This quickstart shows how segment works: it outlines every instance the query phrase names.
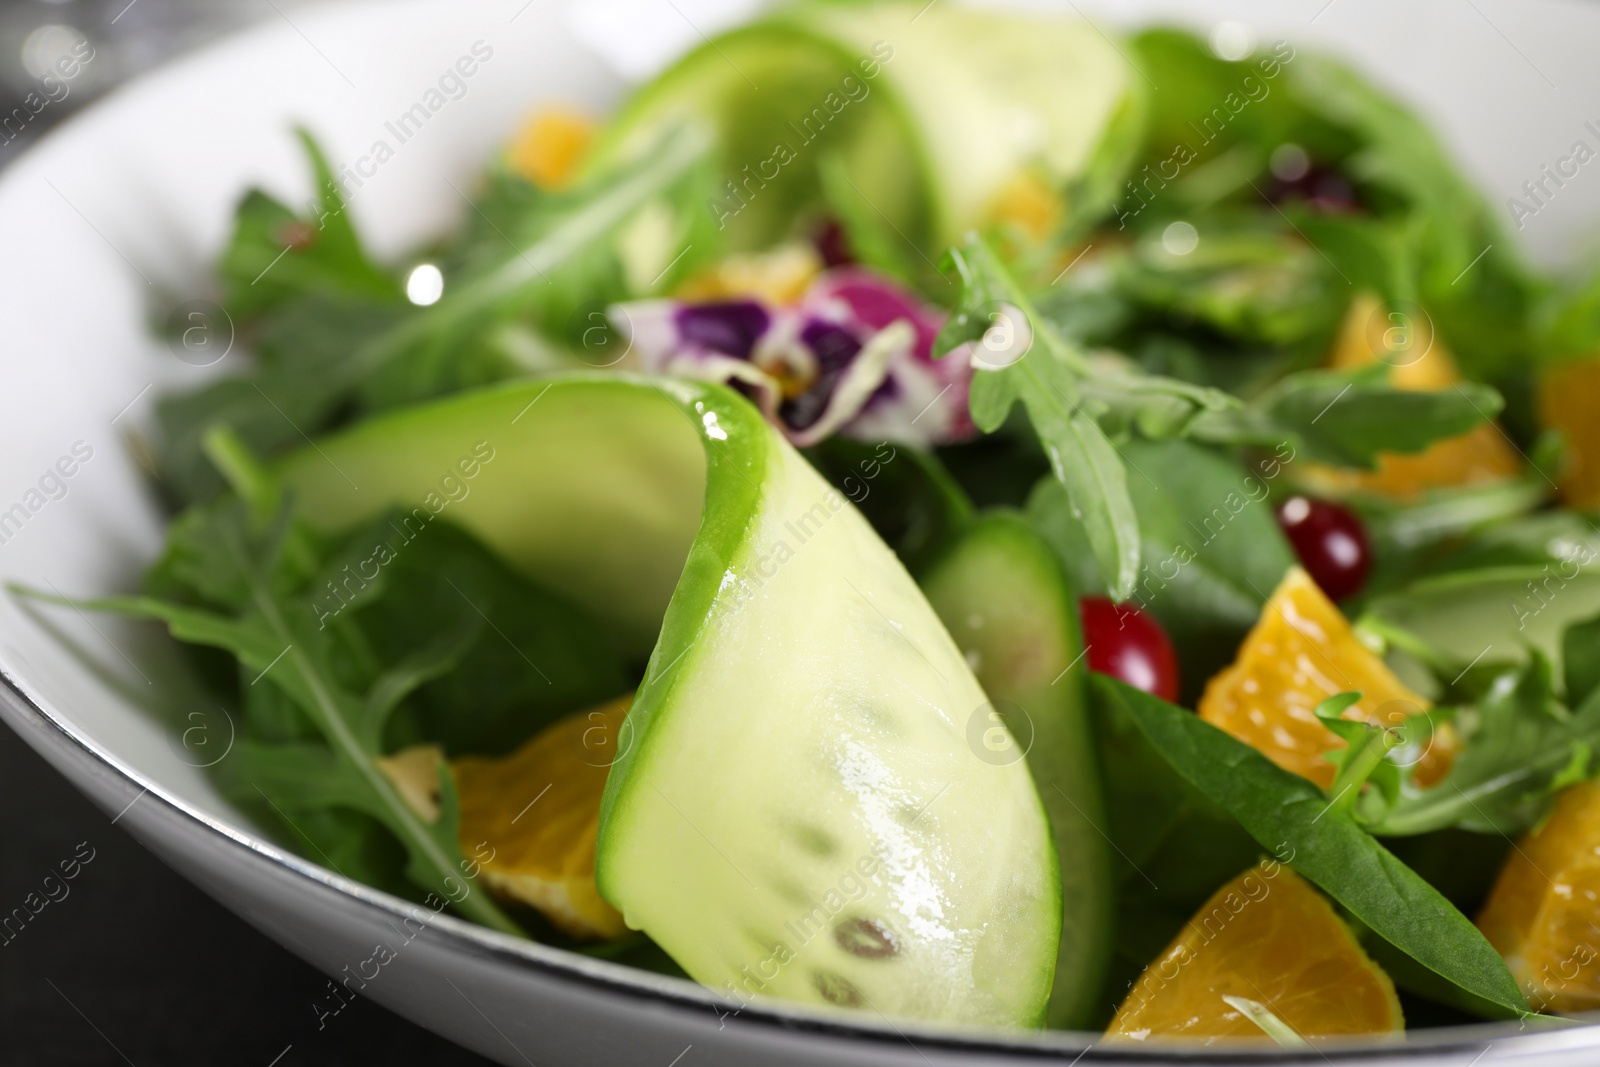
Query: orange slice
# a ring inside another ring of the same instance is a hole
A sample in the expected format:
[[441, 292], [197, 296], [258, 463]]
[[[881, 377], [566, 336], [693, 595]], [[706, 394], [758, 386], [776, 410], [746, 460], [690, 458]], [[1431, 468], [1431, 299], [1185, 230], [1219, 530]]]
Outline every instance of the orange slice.
[[679, 299], [698, 302], [742, 298], [755, 298], [772, 304], [785, 305], [796, 303], [824, 267], [821, 257], [809, 244], [784, 244], [767, 252], [731, 255], [688, 280], [673, 294]]
[[1476, 922], [1487, 939], [1501, 954], [1536, 1011], [1574, 1012], [1600, 1009], [1600, 783], [1589, 781], [1563, 790], [1548, 820], [1524, 836], [1510, 853]]
[[[609, 769], [631, 737], [623, 725], [632, 695], [555, 722], [509, 755], [498, 758], [464, 757], [448, 764], [459, 796], [460, 818], [457, 837], [463, 854], [492, 893], [536, 907], [560, 928], [576, 937], [613, 939], [628, 931], [620, 914], [598, 895], [594, 875], [600, 802]], [[440, 753], [436, 746], [419, 746], [378, 761], [405, 800], [430, 821], [438, 817], [436, 769]]]
[[997, 225], [1014, 227], [1033, 241], [1041, 241], [1051, 235], [1059, 226], [1064, 213], [1065, 205], [1061, 194], [1034, 171], [1025, 171], [1012, 178], [1001, 190], [990, 209], [991, 221]]
[[517, 130], [507, 149], [507, 163], [512, 171], [545, 189], [555, 191], [566, 187], [587, 155], [595, 137], [596, 123], [580, 113], [564, 108], [552, 107], [538, 110]]
[[1144, 970], [1117, 1012], [1107, 1032], [1114, 1040], [1183, 1039], [1207, 1044], [1223, 1039], [1266, 1039], [1263, 1030], [1225, 997], [1260, 1003], [1302, 1038], [1389, 1033], [1403, 1029], [1403, 1015], [1391, 980], [1365, 953], [1322, 895], [1289, 869], [1269, 860], [1244, 872], [1209, 899], [1172, 944]]
[[[1420, 453], [1381, 455], [1375, 471], [1352, 470], [1308, 464], [1300, 473], [1309, 486], [1330, 493], [1368, 492], [1400, 500], [1414, 500], [1430, 489], [1476, 484], [1513, 477], [1522, 469], [1520, 459], [1496, 425], [1486, 422], [1459, 436], [1436, 442]], [[1391, 367], [1391, 379], [1398, 388], [1420, 391], [1437, 391], [1450, 388], [1462, 380], [1454, 359], [1434, 333], [1426, 314], [1400, 316], [1387, 312], [1379, 299], [1371, 293], [1361, 293], [1353, 300], [1342, 325], [1329, 365], [1334, 369], [1351, 370], [1383, 362]]]
[[1561, 497], [1569, 506], [1586, 509], [1600, 507], [1600, 420], [1595, 419], [1595, 412], [1600, 409], [1600, 356], [1560, 363], [1540, 376], [1538, 391], [1539, 409], [1542, 425], [1561, 431], [1567, 444], [1569, 465], [1560, 480]]
[[[1316, 717], [1315, 708], [1325, 699], [1341, 692], [1359, 691], [1362, 699], [1343, 713], [1345, 718], [1394, 727], [1430, 705], [1406, 686], [1355, 634], [1344, 617], [1302, 568], [1294, 567], [1286, 574], [1240, 648], [1234, 663], [1211, 678], [1197, 706], [1201, 718], [1261, 751], [1281, 767], [1328, 788], [1336, 772], [1324, 754], [1346, 745]], [[1415, 781], [1426, 787], [1442, 779], [1453, 762], [1457, 734], [1445, 723], [1429, 739], [1400, 750], [1401, 758], [1415, 762]]]

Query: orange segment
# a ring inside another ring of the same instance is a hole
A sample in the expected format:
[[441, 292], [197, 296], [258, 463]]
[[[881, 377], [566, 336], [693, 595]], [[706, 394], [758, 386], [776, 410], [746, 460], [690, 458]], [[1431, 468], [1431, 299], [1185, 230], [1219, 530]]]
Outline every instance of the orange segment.
[[678, 299], [697, 302], [743, 298], [753, 298], [780, 305], [796, 304], [825, 265], [819, 255], [809, 244], [789, 244], [761, 253], [731, 255], [685, 282], [674, 294]]
[[553, 107], [539, 110], [518, 129], [507, 149], [507, 162], [512, 171], [545, 189], [558, 190], [568, 185], [591, 147], [596, 131], [596, 124], [584, 115], [569, 109]]
[[1500, 952], [1535, 1010], [1563, 1012], [1591, 1011], [1600, 1008], [1600, 783], [1590, 781], [1567, 788], [1559, 796], [1551, 816], [1542, 825], [1525, 835], [1508, 857], [1476, 922], [1487, 939]]
[[1561, 431], [1568, 447], [1569, 466], [1560, 481], [1561, 497], [1570, 506], [1584, 509], [1600, 507], [1600, 420], [1595, 419], [1595, 412], [1600, 410], [1600, 355], [1562, 363], [1541, 375], [1538, 390], [1539, 409], [1542, 425]]
[[997, 197], [990, 211], [992, 221], [999, 225], [1012, 225], [1033, 240], [1043, 240], [1056, 230], [1061, 221], [1065, 205], [1060, 194], [1036, 173], [1029, 171], [1017, 175], [1006, 184]]
[[[1377, 470], [1365, 471], [1310, 465], [1301, 472], [1309, 485], [1330, 493], [1369, 492], [1400, 500], [1413, 500], [1430, 489], [1476, 484], [1515, 476], [1521, 469], [1520, 459], [1495, 424], [1485, 422], [1460, 436], [1436, 442], [1420, 453], [1380, 455]], [[1434, 333], [1426, 314], [1400, 316], [1386, 311], [1380, 300], [1371, 293], [1361, 293], [1351, 302], [1330, 360], [1331, 368], [1350, 371], [1382, 361], [1391, 367], [1391, 379], [1398, 388], [1420, 391], [1447, 390], [1462, 380], [1454, 359]]]
[[1391, 979], [1366, 955], [1327, 901], [1297, 874], [1271, 860], [1245, 871], [1206, 902], [1175, 941], [1144, 970], [1107, 1029], [1112, 1040], [1182, 1039], [1210, 1044], [1220, 1039], [1267, 1039], [1261, 1028], [1222, 998], [1242, 998], [1259, 1002], [1304, 1038], [1395, 1032], [1403, 1029], [1403, 1015]]
[[[450, 763], [460, 803], [458, 838], [463, 855], [478, 867], [477, 873], [495, 894], [536, 907], [565, 932], [577, 937], [612, 939], [627, 932], [621, 915], [598, 896], [594, 876], [600, 802], [609, 769], [630, 737], [623, 725], [632, 695], [553, 723], [511, 754], [498, 758], [464, 757]], [[407, 802], [429, 821], [438, 818], [437, 761], [440, 754], [437, 746], [419, 746], [377, 761]]]
[[[1345, 718], [1392, 726], [1429, 707], [1428, 702], [1405, 686], [1355, 634], [1344, 617], [1302, 568], [1294, 567], [1286, 574], [1240, 648], [1234, 663], [1210, 679], [1197, 707], [1202, 718], [1262, 752], [1280, 766], [1328, 788], [1336, 772], [1324, 754], [1346, 744], [1314, 716], [1318, 703], [1340, 692], [1359, 691], [1363, 698], [1343, 713]], [[1416, 759], [1415, 781], [1426, 787], [1442, 779], [1453, 762], [1456, 734], [1445, 724]]]

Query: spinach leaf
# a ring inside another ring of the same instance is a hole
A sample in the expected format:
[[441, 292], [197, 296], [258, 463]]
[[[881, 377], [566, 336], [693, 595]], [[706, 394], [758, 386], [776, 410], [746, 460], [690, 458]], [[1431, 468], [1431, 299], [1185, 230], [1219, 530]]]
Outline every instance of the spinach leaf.
[[1581, 708], [1587, 705], [1600, 689], [1600, 615], [1573, 623], [1567, 628], [1562, 637], [1562, 657], [1564, 672], [1564, 690], [1566, 703], [1570, 706]]
[[1122, 706], [1091, 685], [1089, 693], [1106, 802], [1107, 831], [1117, 849], [1112, 868], [1116, 881], [1117, 921], [1114, 933], [1115, 973], [1108, 985], [1109, 995], [1120, 996], [1129, 982], [1176, 937], [1201, 905], [1223, 884], [1257, 861], [1262, 849], [1230, 814], [1176, 772], [1149, 742]]
[[[629, 689], [629, 677], [602, 628], [582, 612], [518, 574], [467, 532], [438, 519], [415, 531], [396, 518], [378, 521], [352, 536], [309, 586], [319, 613], [345, 610], [375, 659], [401, 671], [410, 688], [385, 692], [392, 704], [407, 697], [384, 737], [386, 751], [426, 742], [440, 744], [451, 757], [464, 754], [502, 755], [562, 715], [607, 700]], [[459, 650], [451, 642], [449, 620], [467, 624]], [[352, 577], [363, 600], [350, 604]]]
[[1255, 839], [1325, 891], [1381, 938], [1440, 976], [1471, 993], [1519, 1014], [1528, 1010], [1525, 1000], [1502, 959], [1465, 916], [1361, 827], [1348, 812], [1337, 809], [1313, 783], [1278, 767], [1257, 751], [1185, 711], [1101, 674], [1093, 682], [1103, 695], [1126, 712], [1151, 744], [1183, 777], [1230, 812]]

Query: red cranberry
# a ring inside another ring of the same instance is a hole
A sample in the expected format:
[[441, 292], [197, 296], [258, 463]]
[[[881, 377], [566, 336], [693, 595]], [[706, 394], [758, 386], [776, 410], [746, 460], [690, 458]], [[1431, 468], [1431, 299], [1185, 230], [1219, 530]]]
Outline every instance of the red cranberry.
[[1132, 686], [1173, 702], [1178, 699], [1179, 687], [1178, 665], [1173, 647], [1165, 631], [1153, 618], [1131, 605], [1114, 603], [1105, 597], [1084, 597], [1078, 601], [1090, 669], [1116, 678]]
[[285, 224], [278, 231], [278, 241], [286, 248], [296, 251], [301, 251], [311, 248], [317, 241], [317, 232], [310, 225], [302, 221], [296, 220]]
[[1361, 588], [1370, 570], [1371, 558], [1369, 543], [1360, 520], [1346, 508], [1326, 501], [1297, 495], [1283, 502], [1277, 509], [1276, 516], [1304, 568], [1321, 589], [1332, 599], [1339, 600], [1351, 595]]
[[1359, 195], [1349, 180], [1334, 169], [1311, 162], [1305, 167], [1289, 173], [1293, 176], [1273, 176], [1265, 191], [1268, 199], [1275, 204], [1297, 201], [1304, 202], [1317, 211], [1328, 214], [1346, 214], [1361, 211], [1363, 206]]
[[847, 236], [842, 226], [834, 219], [828, 218], [821, 223], [814, 236], [814, 244], [826, 267], [831, 268], [853, 265], [856, 261]]

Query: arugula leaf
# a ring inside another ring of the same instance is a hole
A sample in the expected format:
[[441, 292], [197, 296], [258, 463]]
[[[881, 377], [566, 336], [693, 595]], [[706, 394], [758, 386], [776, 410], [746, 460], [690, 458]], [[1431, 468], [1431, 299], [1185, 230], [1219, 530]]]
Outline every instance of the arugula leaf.
[[[223, 649], [237, 656], [251, 687], [265, 680], [288, 696], [315, 727], [322, 744], [245, 742], [240, 763], [224, 772], [237, 782], [246, 781], [292, 825], [294, 812], [335, 806], [363, 813], [386, 827], [407, 850], [407, 874], [418, 886], [449, 899], [469, 918], [504, 932], [521, 932], [482, 891], [474, 892], [459, 875], [464, 863], [457, 843], [453, 788], [441, 765], [444, 815], [429, 824], [412, 811], [377, 765], [383, 724], [383, 704], [373, 705], [346, 680], [338, 662], [337, 647], [309, 610], [284, 552], [290, 520], [287, 511], [264, 529], [241, 498], [229, 497], [192, 514], [191, 526], [180, 535], [183, 545], [208, 544], [203, 557], [184, 554], [173, 572], [199, 577], [218, 609], [178, 604], [146, 596], [117, 597], [83, 602], [81, 607], [164, 622], [177, 640]], [[19, 590], [46, 602], [75, 603], [61, 598]]]
[[1343, 713], [1360, 699], [1360, 693], [1346, 692], [1325, 699], [1315, 710], [1315, 716], [1346, 745], [1328, 751], [1324, 757], [1335, 766], [1336, 774], [1327, 791], [1331, 805], [1352, 815], [1358, 824], [1374, 833], [1406, 794], [1415, 795], [1416, 789], [1411, 783], [1411, 772], [1432, 744], [1440, 725], [1455, 717], [1454, 708], [1435, 708], [1409, 716], [1398, 724], [1379, 725], [1343, 717]]
[[1020, 400], [1083, 529], [1103, 587], [1114, 600], [1127, 600], [1139, 583], [1141, 548], [1138, 523], [1122, 446], [1131, 439], [1187, 437], [1210, 444], [1260, 445], [1344, 466], [1373, 466], [1380, 452], [1415, 452], [1437, 440], [1463, 433], [1499, 410], [1501, 398], [1489, 387], [1468, 383], [1443, 393], [1395, 389], [1383, 366], [1349, 372], [1305, 371], [1287, 376], [1247, 404], [1223, 392], [1158, 375], [1142, 373], [1114, 360], [1091, 360], [1041, 314], [992, 249], [975, 235], [950, 255], [964, 283], [960, 301], [934, 344], [940, 354], [973, 342], [974, 374], [969, 401], [975, 425], [989, 434], [999, 429]]
[[[239, 330], [255, 340], [257, 360], [252, 372], [158, 402], [163, 476], [181, 501], [205, 499], [223, 488], [201, 453], [205, 434], [214, 424], [230, 425], [256, 454], [271, 456], [359, 414], [510, 377], [541, 361], [568, 360], [592, 321], [580, 312], [672, 282], [716, 251], [717, 240], [701, 204], [709, 177], [709, 136], [699, 127], [685, 126], [669, 132], [644, 164], [619, 173], [605, 173], [566, 194], [509, 196], [505, 178], [491, 183], [485, 218], [473, 207], [459, 242], [438, 257], [450, 268], [442, 300], [417, 308], [404, 301], [397, 282], [367, 261], [319, 152], [307, 141], [323, 195], [314, 217], [297, 218], [262, 195], [247, 198], [223, 266], [231, 313]], [[285, 230], [296, 239], [315, 234], [302, 249], [286, 243]]]
[[[1586, 538], [1552, 547], [1561, 555], [1540, 565], [1489, 566], [1479, 570], [1459, 570], [1428, 576], [1368, 600], [1357, 627], [1387, 640], [1395, 650], [1420, 660], [1444, 680], [1453, 679], [1472, 663], [1502, 664], [1526, 661], [1530, 649], [1539, 651], [1562, 677], [1563, 634], [1572, 623], [1594, 616], [1600, 609], [1600, 574], [1594, 569], [1599, 556]], [[1557, 533], [1557, 545], [1565, 540]]]
[[1464, 915], [1357, 824], [1349, 812], [1335, 808], [1313, 783], [1278, 767], [1260, 753], [1186, 711], [1103, 675], [1094, 675], [1094, 686], [1129, 715], [1153, 747], [1189, 782], [1228, 810], [1255, 839], [1325, 891], [1379, 936], [1437, 974], [1479, 997], [1521, 1014], [1528, 1011], [1528, 1005], [1502, 959]]
[[1407, 242], [1414, 253], [1418, 295], [1468, 373], [1480, 379], [1502, 373], [1535, 353], [1528, 325], [1536, 290], [1498, 219], [1474, 185], [1461, 173], [1427, 124], [1348, 67], [1325, 58], [1308, 56], [1293, 65], [1297, 93], [1327, 121], [1343, 128], [1356, 138], [1360, 146], [1342, 164], [1381, 212], [1406, 218]]
[[1458, 436], [1498, 413], [1503, 403], [1495, 389], [1476, 383], [1462, 383], [1447, 391], [1398, 390], [1389, 382], [1388, 368], [1380, 365], [1352, 371], [1312, 370], [1290, 374], [1245, 407], [1204, 412], [1197, 416], [1189, 431], [1195, 439], [1217, 443], [1251, 443], [1272, 447], [1290, 441], [1304, 458], [1348, 467], [1375, 467], [1380, 452], [1418, 453], [1437, 440]]
[[1556, 791], [1593, 773], [1593, 753], [1600, 744], [1600, 700], [1590, 699], [1572, 713], [1556, 697], [1551, 663], [1535, 649], [1526, 663], [1496, 672], [1480, 701], [1457, 716], [1464, 743], [1446, 779], [1426, 790], [1408, 789], [1390, 811], [1369, 825], [1374, 834], [1397, 836], [1422, 833], [1447, 827], [1511, 835], [1532, 826], [1547, 811]]
[[1270, 1010], [1266, 1005], [1248, 998], [1224, 995], [1220, 998], [1231, 1007], [1238, 1011], [1279, 1046], [1287, 1048], [1308, 1048], [1310, 1043], [1289, 1024]]
[[[1005, 320], [995, 328], [1009, 328], [1020, 340], [1021, 331], [1031, 331], [1036, 347], [1003, 368], [976, 370], [968, 399], [975, 424], [987, 433], [999, 428], [1018, 399], [1023, 403], [1057, 478], [1065, 487], [1076, 510], [1083, 515], [1089, 542], [1114, 599], [1126, 599], [1138, 577], [1139, 553], [1137, 521], [1120, 457], [1084, 404], [1077, 384], [1087, 373], [1086, 361], [1034, 309], [992, 250], [976, 236], [950, 254], [964, 283], [961, 301], [935, 341], [935, 351], [945, 353], [965, 343], [983, 339], [996, 318]], [[1009, 307], [1023, 321], [1014, 322]]]
[[1116, 290], [1148, 316], [1147, 327], [1160, 328], [1176, 320], [1222, 333], [1235, 343], [1286, 346], [1312, 337], [1322, 344], [1332, 337], [1349, 292], [1345, 282], [1320, 254], [1273, 213], [1220, 207], [1200, 218], [1184, 218], [1198, 230], [1198, 245], [1182, 256], [1168, 251], [1163, 243], [1164, 229], [1174, 216], [1156, 214], [1129, 249], [1105, 254]]
[[[1378, 556], [1394, 556], [1425, 547], [1430, 548], [1427, 574], [1447, 569], [1476, 569], [1486, 566], [1546, 561], [1555, 558], [1548, 549], [1553, 540], [1548, 527], [1582, 525], [1585, 532], [1593, 530], [1569, 513], [1551, 513], [1529, 516], [1549, 496], [1549, 485], [1539, 473], [1530, 470], [1518, 478], [1428, 491], [1418, 500], [1402, 502], [1376, 496], [1352, 496], [1345, 501], [1359, 511]], [[1480, 531], [1462, 544], [1460, 537]], [[1449, 538], [1454, 544], [1440, 545]]]
[[1224, 393], [1172, 379], [1097, 368], [1039, 312], [991, 248], [975, 234], [950, 255], [964, 283], [960, 302], [935, 341], [934, 352], [945, 353], [972, 341], [988, 345], [991, 328], [1006, 336], [1007, 353], [996, 366], [977, 358], [969, 402], [975, 424], [987, 433], [1000, 429], [1016, 402], [1022, 402], [1054, 472], [1084, 524], [1088, 541], [1111, 598], [1124, 601], [1137, 583], [1140, 554], [1137, 519], [1128, 489], [1128, 476], [1111, 435], [1121, 436], [1136, 430], [1148, 436], [1178, 435], [1200, 413], [1238, 403]]
[[[586, 614], [510, 569], [476, 538], [449, 523], [435, 520], [409, 540], [397, 531], [398, 522], [382, 519], [348, 538], [346, 549], [332, 558], [309, 589], [326, 590], [327, 575], [337, 582], [347, 564], [387, 559], [358, 601], [344, 608], [353, 629], [389, 673], [373, 683], [373, 692], [406, 700], [384, 737], [386, 751], [424, 742], [440, 744], [448, 755], [503, 755], [563, 714], [610, 699], [630, 689], [630, 676], [601, 627]], [[338, 607], [339, 602], [324, 591], [318, 600], [322, 610]]]
[[296, 129], [296, 135], [311, 164], [315, 196], [304, 216], [259, 190], [249, 190], [236, 211], [235, 230], [218, 266], [228, 312], [242, 321], [307, 294], [330, 294], [379, 302], [402, 301], [404, 294], [398, 279], [372, 261], [363, 248], [338, 185], [322, 151], [306, 129]]

